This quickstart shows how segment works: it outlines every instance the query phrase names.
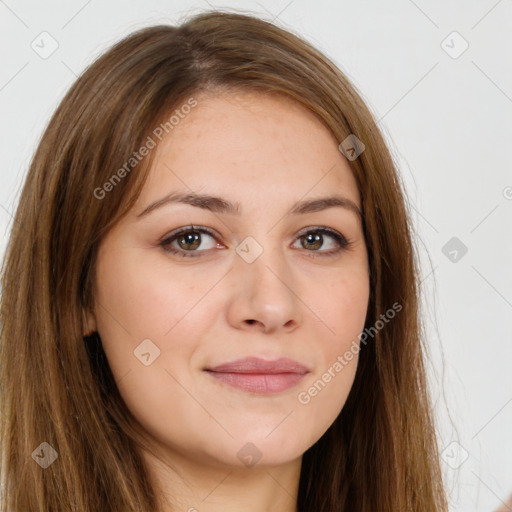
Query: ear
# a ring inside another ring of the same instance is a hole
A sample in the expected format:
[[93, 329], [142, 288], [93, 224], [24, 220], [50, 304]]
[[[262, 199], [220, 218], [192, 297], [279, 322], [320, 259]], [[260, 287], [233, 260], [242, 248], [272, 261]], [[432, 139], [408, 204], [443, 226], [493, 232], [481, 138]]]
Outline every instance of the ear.
[[84, 336], [89, 336], [94, 332], [97, 330], [97, 324], [96, 319], [93, 313], [89, 311], [83, 311], [84, 320], [85, 328]]

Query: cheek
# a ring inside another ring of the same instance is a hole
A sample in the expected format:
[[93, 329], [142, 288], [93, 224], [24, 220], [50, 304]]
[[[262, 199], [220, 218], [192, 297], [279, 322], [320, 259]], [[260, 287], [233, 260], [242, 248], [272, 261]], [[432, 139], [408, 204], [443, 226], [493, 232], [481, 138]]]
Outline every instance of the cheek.
[[332, 281], [324, 294], [320, 294], [310, 300], [317, 305], [317, 314], [322, 324], [319, 328], [324, 334], [316, 338], [316, 350], [319, 355], [319, 364], [314, 376], [302, 387], [297, 397], [299, 404], [309, 410], [311, 415], [316, 418], [317, 425], [321, 425], [326, 429], [335, 419], [341, 410], [351, 389], [357, 368], [360, 344], [359, 337], [364, 328], [369, 297], [369, 285], [368, 274], [364, 272], [355, 272]]
[[112, 333], [121, 333], [123, 338], [133, 344], [152, 337], [161, 339], [191, 310], [201, 294], [201, 290], [208, 284], [197, 285], [202, 280], [191, 281], [189, 273], [181, 272], [179, 269], [171, 274], [165, 264], [144, 260], [142, 251], [135, 250], [131, 251], [126, 250], [117, 254], [113, 253], [106, 255], [98, 266], [97, 279], [98, 305], [96, 315], [105, 338], [113, 338]]
[[[313, 316], [316, 326], [312, 329], [315, 334], [314, 342], [317, 364], [315, 372], [297, 392], [297, 417], [314, 418], [314, 427], [310, 425], [313, 435], [310, 440], [313, 444], [329, 427], [343, 408], [353, 383], [357, 368], [359, 352], [359, 336], [364, 328], [369, 297], [369, 274], [361, 267], [345, 273], [333, 274], [328, 284], [314, 288], [315, 292], [308, 295], [303, 301], [315, 312]], [[320, 278], [317, 283], [323, 282]]]
[[[207, 310], [201, 307], [208, 300], [200, 301], [215, 282], [212, 277], [191, 282], [189, 273], [175, 272], [170, 275], [168, 269], [144, 264], [127, 250], [121, 258], [104, 258], [98, 266], [97, 281], [97, 324], [106, 356], [120, 393], [129, 410], [148, 431], [168, 435], [168, 439], [185, 439], [190, 428], [189, 422], [176, 422], [174, 417], [186, 417], [194, 403], [187, 391], [192, 389], [189, 374], [192, 357], [208, 326]], [[199, 423], [205, 419], [200, 415], [203, 411], [198, 409]]]
[[369, 299], [369, 278], [367, 273], [358, 270], [337, 274], [333, 273], [328, 282], [324, 279], [324, 286], [318, 286], [314, 288], [315, 292], [310, 294], [307, 299], [308, 304], [314, 312], [314, 316], [319, 323], [318, 329], [323, 333], [321, 339], [325, 344], [322, 351], [331, 355], [349, 345], [363, 331]]
[[96, 313], [97, 325], [108, 360], [115, 377], [119, 377], [131, 370], [140, 370], [141, 361], [137, 359], [137, 349], [144, 342], [150, 349], [153, 359], [161, 349], [165, 335], [186, 313], [187, 301], [182, 300], [186, 295], [186, 284], [174, 279], [171, 286], [162, 276], [163, 270], [142, 262], [135, 251], [125, 251], [121, 254], [109, 253], [101, 260], [97, 268], [97, 302]]
[[[168, 392], [169, 383], [178, 386], [172, 379], [167, 370], [181, 382], [187, 379], [191, 366], [195, 362], [194, 355], [212, 324], [219, 315], [217, 308], [222, 304], [211, 299], [215, 295], [209, 293], [219, 278], [214, 272], [192, 274], [178, 269], [170, 272], [169, 267], [159, 263], [150, 265], [140, 257], [136, 251], [125, 251], [116, 256], [107, 255], [98, 266], [97, 281], [98, 304], [96, 316], [103, 347], [111, 369], [116, 381], [124, 380], [119, 386], [125, 401], [134, 404], [146, 401], [145, 392], [150, 401]], [[138, 386], [134, 387], [129, 383], [138, 380]]]

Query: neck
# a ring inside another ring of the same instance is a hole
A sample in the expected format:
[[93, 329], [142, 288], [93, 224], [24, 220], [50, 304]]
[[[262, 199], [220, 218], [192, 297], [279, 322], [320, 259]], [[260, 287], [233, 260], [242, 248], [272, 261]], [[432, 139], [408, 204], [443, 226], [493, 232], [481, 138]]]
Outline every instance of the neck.
[[214, 462], [208, 464], [203, 460], [191, 460], [178, 453], [166, 451], [164, 455], [160, 452], [158, 457], [144, 450], [143, 455], [158, 496], [159, 512], [238, 512], [243, 509], [253, 512], [297, 512], [297, 499], [302, 457], [278, 466], [260, 467], [229, 466]]

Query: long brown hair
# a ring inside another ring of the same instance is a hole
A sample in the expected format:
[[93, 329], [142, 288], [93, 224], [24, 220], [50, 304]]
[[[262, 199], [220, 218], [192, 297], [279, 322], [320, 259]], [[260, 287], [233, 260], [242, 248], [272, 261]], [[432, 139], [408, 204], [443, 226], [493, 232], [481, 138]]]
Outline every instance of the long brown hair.
[[[418, 512], [443, 512], [447, 510], [426, 377], [424, 337], [419, 310], [419, 269], [405, 192], [384, 139], [358, 92], [336, 65], [298, 36], [260, 19], [240, 13], [212, 11], [197, 15], [176, 27], [165, 25], [143, 28], [120, 41], [87, 68], [64, 97], [48, 125], [32, 161], [17, 208], [2, 272], [0, 371], [1, 401], [1, 456], [2, 511], [154, 511], [158, 502], [140, 452], [140, 441], [134, 421], [120, 396], [97, 334], [85, 339], [85, 312], [92, 307], [94, 269], [99, 243], [111, 227], [132, 207], [146, 179], [153, 153], [113, 182], [112, 177], [147, 140], [148, 136], [176, 109], [200, 91], [240, 89], [285, 95], [303, 104], [318, 115], [340, 143], [353, 133], [366, 149], [349, 163], [360, 190], [370, 268], [370, 299], [365, 327], [371, 328], [393, 304], [399, 303], [403, 309], [362, 347], [353, 387], [339, 416], [323, 436], [303, 456], [298, 497], [299, 511]], [[46, 441], [59, 456], [46, 470], [35, 463], [33, 453]]]

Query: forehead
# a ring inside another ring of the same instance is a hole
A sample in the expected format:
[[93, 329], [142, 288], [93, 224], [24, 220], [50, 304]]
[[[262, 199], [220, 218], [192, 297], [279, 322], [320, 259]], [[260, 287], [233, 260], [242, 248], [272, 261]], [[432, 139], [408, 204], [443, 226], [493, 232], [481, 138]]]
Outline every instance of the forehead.
[[348, 162], [338, 149], [338, 142], [332, 133], [314, 113], [296, 101], [280, 95], [249, 92], [223, 93], [208, 92], [194, 95], [197, 105], [192, 109], [181, 112], [179, 118], [156, 148], [152, 167], [140, 198], [142, 203], [172, 190], [189, 191], [202, 191], [221, 196], [229, 195], [242, 202], [266, 196], [276, 201], [292, 198], [296, 200], [307, 195], [341, 192], [359, 205], [358, 189]]

